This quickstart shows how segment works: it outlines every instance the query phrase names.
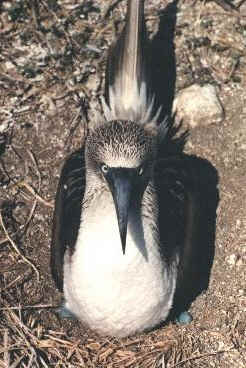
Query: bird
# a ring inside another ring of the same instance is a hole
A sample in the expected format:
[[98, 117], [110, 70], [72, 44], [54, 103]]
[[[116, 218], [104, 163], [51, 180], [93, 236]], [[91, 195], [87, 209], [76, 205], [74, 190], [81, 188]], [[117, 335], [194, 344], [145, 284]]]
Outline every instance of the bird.
[[103, 115], [88, 124], [88, 132], [83, 145], [79, 150], [71, 154], [63, 166], [56, 195], [51, 246], [51, 272], [57, 288], [64, 294], [63, 310], [78, 319], [86, 326], [102, 335], [125, 337], [148, 331], [162, 324], [168, 317], [173, 306], [174, 296], [188, 268], [191, 249], [192, 228], [195, 221], [194, 201], [188, 188], [190, 179], [183, 171], [181, 161], [161, 156], [161, 147], [166, 144], [169, 127], [166, 117], [160, 121], [162, 106], [156, 107], [155, 93], [151, 80], [151, 69], [149, 65], [149, 44], [144, 15], [144, 0], [128, 0], [125, 25], [116, 43], [110, 48], [107, 64], [105, 83], [105, 96], [102, 100]]

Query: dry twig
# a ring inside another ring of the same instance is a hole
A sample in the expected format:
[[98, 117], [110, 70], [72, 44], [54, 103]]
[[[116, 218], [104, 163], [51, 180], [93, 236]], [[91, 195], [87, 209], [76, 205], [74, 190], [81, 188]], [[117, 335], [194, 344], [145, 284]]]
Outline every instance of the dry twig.
[[0, 210], [0, 223], [3, 229], [5, 235], [8, 240], [14, 249], [17, 253], [23, 260], [23, 261], [31, 266], [35, 272], [37, 276], [37, 281], [38, 279], [38, 282], [40, 277], [39, 272], [35, 265], [24, 256], [18, 248], [15, 243], [9, 235], [3, 221], [2, 214]]

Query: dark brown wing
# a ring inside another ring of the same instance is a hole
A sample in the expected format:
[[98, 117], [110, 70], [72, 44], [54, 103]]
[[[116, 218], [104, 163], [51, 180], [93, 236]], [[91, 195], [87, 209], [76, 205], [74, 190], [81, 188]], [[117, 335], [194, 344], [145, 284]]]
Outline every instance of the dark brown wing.
[[184, 240], [186, 228], [186, 220], [188, 200], [188, 195], [185, 183], [186, 179], [182, 167], [181, 160], [171, 159], [169, 160], [161, 160], [156, 167], [155, 184], [157, 188], [159, 205], [159, 222], [160, 236], [161, 250], [166, 261], [171, 261], [176, 252], [180, 252], [180, 249]]
[[159, 223], [161, 235], [161, 244], [164, 256], [169, 260], [178, 252], [180, 256], [180, 261], [178, 270], [178, 274], [173, 313], [177, 316], [189, 307], [192, 301], [204, 290], [208, 288], [210, 275], [214, 254], [214, 249], [216, 222], [216, 209], [218, 204], [219, 196], [217, 187], [218, 181], [218, 175], [216, 169], [207, 161], [199, 157], [183, 154], [176, 158], [160, 161], [156, 168], [156, 182], [158, 186], [158, 190], [160, 205]]
[[188, 159], [183, 158], [173, 159], [160, 161], [156, 168], [156, 184], [158, 189], [159, 203], [159, 222], [161, 251], [166, 262], [170, 264], [176, 255], [179, 254], [179, 261], [177, 283], [176, 294], [175, 299], [178, 305], [175, 305], [176, 310], [180, 308], [182, 312], [191, 301], [198, 288], [197, 282], [201, 272], [200, 262], [201, 250], [199, 249], [198, 236], [200, 217], [200, 200], [195, 178]]
[[51, 272], [56, 285], [59, 290], [63, 292], [63, 264], [64, 254], [67, 249], [70, 249], [71, 253], [73, 252], [77, 238], [80, 222], [81, 212], [85, 186], [85, 175], [84, 150], [82, 149], [75, 152], [68, 158], [63, 167], [60, 178], [57, 191], [55, 205], [51, 246]]

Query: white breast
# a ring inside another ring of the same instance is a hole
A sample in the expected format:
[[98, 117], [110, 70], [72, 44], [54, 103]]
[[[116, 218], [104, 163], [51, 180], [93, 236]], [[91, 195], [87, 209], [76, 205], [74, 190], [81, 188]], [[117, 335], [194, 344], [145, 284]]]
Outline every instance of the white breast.
[[140, 221], [140, 217], [133, 213], [129, 215], [126, 249], [127, 254], [123, 255], [121, 245], [117, 219], [111, 193], [103, 193], [97, 197], [89, 207], [83, 211], [82, 222], [75, 251], [71, 259], [66, 254], [64, 262], [64, 294], [66, 301], [66, 307], [82, 321], [101, 333], [117, 336], [127, 336], [154, 327], [166, 318], [171, 306], [176, 282], [176, 267], [166, 268], [159, 254], [158, 247], [153, 238], [150, 225], [147, 220]]

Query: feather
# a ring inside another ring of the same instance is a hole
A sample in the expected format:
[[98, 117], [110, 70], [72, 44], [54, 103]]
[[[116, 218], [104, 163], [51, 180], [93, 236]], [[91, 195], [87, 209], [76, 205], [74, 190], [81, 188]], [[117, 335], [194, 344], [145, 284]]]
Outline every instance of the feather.
[[55, 208], [53, 220], [52, 238], [51, 247], [51, 270], [53, 278], [57, 287], [61, 291], [63, 291], [63, 261], [65, 252], [68, 248], [71, 254], [74, 249], [78, 233], [80, 222], [80, 218], [82, 209], [81, 205], [84, 197], [85, 181], [84, 152], [82, 149], [73, 153], [68, 159], [64, 165], [61, 174], [56, 195]]
[[102, 103], [105, 117], [107, 121], [119, 119], [135, 121], [143, 125], [151, 124], [156, 127], [160, 121], [158, 121], [162, 107], [155, 109], [155, 94], [152, 87], [151, 80], [149, 50], [149, 41], [147, 35], [144, 14], [144, 0], [128, 0], [127, 7], [126, 23], [122, 33], [117, 42], [110, 50], [108, 60], [106, 73], [105, 92], [106, 99]]

